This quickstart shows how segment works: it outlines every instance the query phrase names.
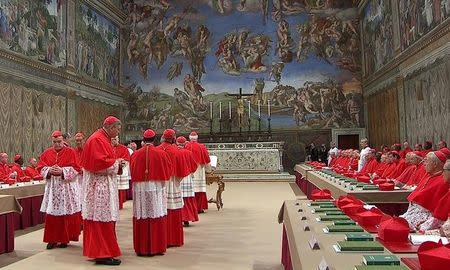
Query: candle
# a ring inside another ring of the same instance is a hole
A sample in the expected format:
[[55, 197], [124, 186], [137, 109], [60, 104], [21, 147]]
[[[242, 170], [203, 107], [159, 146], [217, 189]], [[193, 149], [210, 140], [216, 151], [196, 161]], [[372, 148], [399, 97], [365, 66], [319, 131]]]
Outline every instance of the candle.
[[261, 118], [261, 103], [259, 99], [258, 102], [258, 118]]
[[271, 114], [270, 109], [270, 100], [267, 101], [268, 107], [268, 116], [269, 118]]
[[222, 119], [222, 102], [220, 102], [219, 105], [219, 119]]
[[210, 101], [210, 118], [212, 121], [213, 117], [213, 103], [214, 102]]
[[232, 116], [231, 105], [231, 101], [229, 101], [229, 118], [230, 120]]
[[251, 117], [251, 104], [249, 100], [248, 102], [248, 114], [249, 120]]

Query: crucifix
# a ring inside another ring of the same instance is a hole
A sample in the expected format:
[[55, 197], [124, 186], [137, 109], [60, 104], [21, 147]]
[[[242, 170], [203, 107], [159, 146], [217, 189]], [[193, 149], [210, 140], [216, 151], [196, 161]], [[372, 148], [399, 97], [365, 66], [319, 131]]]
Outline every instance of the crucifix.
[[[253, 96], [253, 94], [243, 94], [242, 92], [242, 88], [239, 88], [239, 93], [237, 94], [227, 94], [227, 96], [237, 97], [237, 111], [239, 123], [240, 133], [242, 132], [242, 120], [244, 116], [245, 104], [243, 97], [249, 96]], [[250, 116], [248, 120], [249, 122], [249, 128], [250, 126]], [[249, 108], [249, 117], [250, 115], [250, 106]], [[231, 124], [230, 122], [230, 126], [231, 128]]]

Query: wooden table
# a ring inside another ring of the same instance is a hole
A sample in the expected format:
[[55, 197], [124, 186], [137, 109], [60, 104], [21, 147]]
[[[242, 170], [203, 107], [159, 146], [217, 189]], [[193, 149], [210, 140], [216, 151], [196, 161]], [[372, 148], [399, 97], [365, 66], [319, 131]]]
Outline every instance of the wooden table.
[[0, 189], [0, 195], [13, 195], [20, 204], [23, 209], [21, 214], [14, 213], [14, 221], [15, 229], [23, 229], [44, 223], [44, 214], [40, 211], [40, 207], [42, 202], [43, 196], [45, 189], [45, 182], [43, 181], [41, 182], [37, 183], [30, 182], [26, 183], [22, 186], [13, 186], [6, 188]]
[[16, 198], [12, 195], [0, 195], [0, 254], [12, 252], [14, 249], [14, 228], [15, 230], [14, 221], [14, 214], [21, 214], [22, 208]]
[[[345, 234], [331, 233], [326, 234], [322, 230], [330, 223], [316, 221], [317, 214], [310, 213], [312, 208], [308, 206], [308, 200], [292, 200], [284, 202], [279, 214], [279, 222], [283, 224], [282, 262], [286, 270], [292, 269], [297, 270], [303, 269], [308, 270], [318, 269], [319, 263], [324, 259], [333, 270], [342, 270], [353, 269], [353, 266], [362, 264], [363, 255], [367, 254], [376, 254], [370, 252], [354, 253], [338, 253], [333, 249], [333, 245], [340, 241], [344, 240]], [[314, 236], [318, 241], [320, 250], [312, 250], [309, 246], [308, 241]], [[399, 259], [406, 257], [416, 257], [416, 254], [395, 254]], [[304, 224], [309, 224], [310, 231], [304, 231]], [[391, 254], [386, 248], [384, 253], [376, 253], [377, 254]], [[304, 216], [307, 220], [300, 220]], [[298, 212], [300, 208], [302, 212]]]
[[307, 195], [308, 194], [308, 190], [307, 173], [309, 171], [314, 171], [315, 169], [302, 163], [303, 164], [299, 164], [295, 165], [294, 170], [296, 178], [296, 183], [302, 192]]
[[208, 203], [215, 203], [218, 210], [223, 209], [222, 193], [225, 189], [225, 184], [222, 180], [224, 176], [217, 174], [215, 174], [213, 170], [212, 172], [206, 172], [206, 183], [209, 185], [216, 182], [218, 186], [218, 189], [216, 193], [216, 198], [214, 199], [212, 198], [208, 200]]

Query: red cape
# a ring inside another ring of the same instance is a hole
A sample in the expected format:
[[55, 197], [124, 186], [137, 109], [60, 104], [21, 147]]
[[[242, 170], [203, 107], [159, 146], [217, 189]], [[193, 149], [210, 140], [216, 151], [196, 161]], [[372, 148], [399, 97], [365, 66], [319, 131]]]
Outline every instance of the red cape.
[[426, 209], [432, 212], [436, 209], [439, 201], [449, 189], [449, 184], [446, 183], [443, 178], [442, 173], [431, 176], [432, 175], [428, 175], [421, 183], [408, 197], [408, 201], [417, 203]]
[[175, 176], [183, 178], [196, 171], [198, 164], [196, 163], [192, 152], [188, 150], [183, 148], [179, 148], [178, 151], [176, 158], [176, 164], [180, 164], [180, 166], [177, 166], [175, 172]]
[[8, 179], [9, 179], [9, 177], [12, 172], [11, 168], [6, 164], [0, 164], [0, 180], [4, 180], [4, 181]]
[[29, 181], [30, 179], [30, 177], [26, 176], [20, 165], [15, 163], [15, 165], [14, 163], [11, 169], [13, 169], [11, 170], [17, 172], [16, 180], [21, 181]]
[[399, 153], [400, 157], [404, 159], [406, 156], [406, 154], [413, 151], [412, 149], [408, 147], [409, 148], [406, 148]]
[[64, 147], [58, 152], [52, 147], [47, 149], [41, 154], [37, 168], [38, 171], [41, 171], [43, 167], [50, 167], [54, 165], [57, 165], [61, 167], [73, 167], [77, 172], [81, 171], [81, 167], [79, 165], [76, 153], [72, 148], [68, 147]]
[[92, 172], [96, 172], [104, 170], [114, 165], [116, 160], [113, 148], [111, 144], [111, 139], [103, 129], [99, 129], [90, 136], [86, 142], [84, 146], [81, 162], [82, 167], [88, 171]]
[[127, 147], [121, 144], [116, 145], [118, 146], [113, 147], [116, 159], [121, 158], [127, 161], [130, 161], [130, 155]]
[[178, 150], [177, 146], [176, 145], [165, 142], [162, 142], [159, 146], [155, 147], [167, 153], [170, 159], [171, 163], [171, 174], [172, 176], [175, 175], [176, 168], [181, 164], [179, 164], [176, 163], [176, 157]]
[[439, 201], [437, 206], [433, 213], [433, 216], [438, 219], [445, 221], [449, 218], [450, 214], [450, 189]]
[[405, 183], [405, 184], [409, 181], [416, 170], [417, 169], [416, 165], [412, 164], [409, 164], [404, 170], [396, 179], [397, 180], [400, 182]]
[[131, 157], [131, 178], [133, 182], [156, 181], [165, 181], [169, 180], [172, 175], [172, 166], [171, 161], [169, 155], [164, 151], [155, 147], [151, 144], [147, 144], [141, 148], [133, 153]]
[[395, 172], [397, 165], [396, 163], [387, 163], [387, 165], [383, 173], [380, 177], [383, 178], [395, 178], [395, 176], [393, 176]]
[[195, 161], [199, 164], [201, 165], [205, 165], [210, 163], [210, 159], [209, 154], [207, 149], [204, 145], [199, 143], [196, 141], [191, 141], [187, 143], [185, 148], [193, 153]]
[[401, 175], [406, 168], [407, 166], [405, 159], [400, 159], [398, 163], [397, 164], [395, 171], [393, 173], [393, 177], [391, 178], [395, 178]]

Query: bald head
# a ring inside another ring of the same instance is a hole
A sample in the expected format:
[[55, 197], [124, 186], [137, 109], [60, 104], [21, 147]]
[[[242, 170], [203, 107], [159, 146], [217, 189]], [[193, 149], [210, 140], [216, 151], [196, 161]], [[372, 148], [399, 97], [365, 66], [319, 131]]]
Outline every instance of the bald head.
[[37, 162], [36, 158], [30, 158], [29, 162], [30, 166], [35, 167], [37, 167]]
[[5, 153], [0, 153], [0, 163], [5, 164], [8, 162], [8, 155]]

